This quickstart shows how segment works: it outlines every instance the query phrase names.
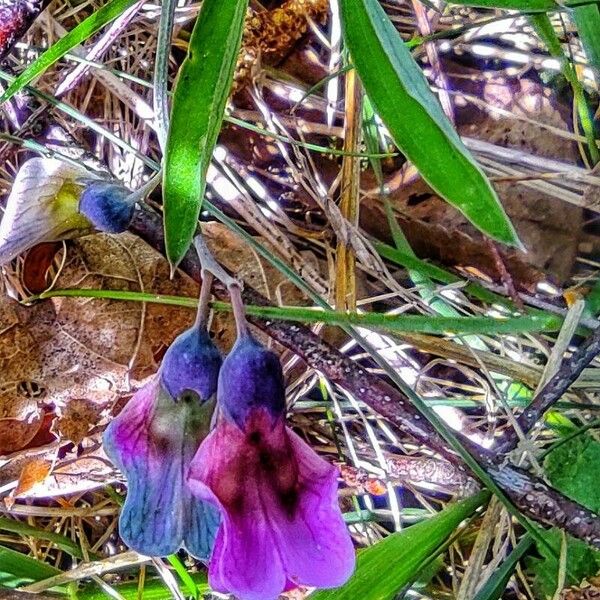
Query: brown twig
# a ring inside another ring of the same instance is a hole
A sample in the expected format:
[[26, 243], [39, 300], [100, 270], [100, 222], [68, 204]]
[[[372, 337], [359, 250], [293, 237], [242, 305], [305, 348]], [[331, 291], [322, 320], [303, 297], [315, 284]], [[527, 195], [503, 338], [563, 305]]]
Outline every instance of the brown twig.
[[[570, 357], [564, 361], [561, 367], [534, 398], [531, 403], [518, 419], [518, 424], [523, 433], [527, 433], [543, 416], [546, 411], [559, 400], [562, 396], [577, 379], [583, 371], [600, 352], [600, 327], [590, 335]], [[511, 429], [505, 435], [500, 448], [500, 454], [503, 456], [510, 452], [518, 445], [519, 439], [515, 430]]]
[[[313, 333], [309, 328], [299, 324], [292, 324], [282, 321], [270, 321], [248, 316], [249, 321], [282, 345], [294, 352], [313, 368], [321, 372], [332, 381], [353, 394], [375, 411], [397, 426], [400, 430], [441, 455], [466, 473], [468, 469], [457, 455], [447, 447], [446, 443], [403, 394], [379, 377], [372, 374]], [[542, 480], [512, 466], [498, 466], [495, 461], [482, 447], [468, 443], [469, 450], [523, 514], [545, 525], [558, 527], [600, 549], [600, 517], [547, 486]], [[162, 222], [158, 214], [145, 211], [137, 211], [130, 230], [164, 255], [164, 240]], [[189, 252], [179, 267], [198, 282], [201, 278], [200, 264], [194, 252]], [[243, 292], [243, 300], [249, 304], [267, 306], [270, 302], [246, 283]], [[217, 282], [213, 289], [217, 298], [226, 298], [227, 289]]]

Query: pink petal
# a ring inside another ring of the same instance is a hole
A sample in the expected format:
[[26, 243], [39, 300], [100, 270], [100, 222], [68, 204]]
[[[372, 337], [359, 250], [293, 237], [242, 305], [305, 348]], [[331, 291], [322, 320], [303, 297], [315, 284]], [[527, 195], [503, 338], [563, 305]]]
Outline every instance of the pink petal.
[[271, 600], [284, 590], [288, 580], [296, 584], [318, 587], [337, 587], [348, 579], [354, 569], [354, 550], [337, 503], [337, 471], [279, 421], [274, 423], [268, 411], [254, 411], [244, 432], [224, 419], [201, 446], [192, 463], [188, 482], [194, 494], [219, 506], [222, 513], [222, 522], [209, 570], [209, 581], [219, 590], [232, 593], [245, 600]]
[[299, 585], [324, 588], [339, 586], [346, 582], [353, 572], [355, 564], [355, 554], [353, 545], [339, 508], [337, 494], [338, 487], [337, 476], [337, 469], [318, 456], [304, 441], [288, 429], [288, 434], [299, 469], [298, 484], [298, 493], [299, 501], [292, 519], [280, 510], [272, 520], [276, 532], [276, 541], [288, 578]]
[[[244, 437], [236, 426], [227, 424], [218, 427], [205, 439], [191, 464], [188, 483], [194, 495], [221, 508], [221, 525], [218, 531], [209, 567], [209, 583], [212, 589], [225, 593], [233, 593], [242, 600], [272, 600], [278, 597], [285, 586], [286, 578], [269, 525], [258, 505], [260, 500], [257, 480], [249, 473], [243, 473], [242, 465], [237, 459], [244, 450]], [[242, 504], [250, 511], [228, 511], [211, 489], [216, 489], [222, 498], [243, 490]]]

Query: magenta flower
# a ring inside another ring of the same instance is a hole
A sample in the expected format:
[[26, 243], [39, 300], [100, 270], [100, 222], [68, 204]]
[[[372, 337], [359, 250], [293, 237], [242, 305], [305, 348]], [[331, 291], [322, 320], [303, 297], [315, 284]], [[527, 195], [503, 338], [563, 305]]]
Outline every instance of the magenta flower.
[[318, 456], [309, 446], [286, 426], [283, 376], [278, 358], [246, 333], [240, 337], [224, 362], [219, 375], [218, 400], [222, 415], [217, 425], [201, 445], [190, 466], [188, 483], [195, 496], [216, 505], [221, 510], [221, 519], [209, 568], [209, 583], [214, 590], [233, 594], [243, 600], [272, 600], [285, 590], [300, 585], [315, 587], [338, 587], [349, 578], [354, 568], [355, 557], [352, 542], [345, 525], [337, 502], [337, 469]]
[[110, 423], [104, 434], [104, 446], [106, 453], [125, 475], [128, 483], [128, 492], [120, 517], [120, 535], [128, 546], [143, 554], [151, 556], [164, 556], [174, 553], [183, 545], [191, 555], [201, 559], [209, 558], [219, 520], [218, 511], [212, 506], [193, 497], [185, 482], [189, 465], [202, 440], [208, 433], [215, 400], [218, 372], [221, 362], [221, 357], [205, 332], [194, 327], [180, 335], [170, 347], [156, 376], [133, 396], [121, 413]]

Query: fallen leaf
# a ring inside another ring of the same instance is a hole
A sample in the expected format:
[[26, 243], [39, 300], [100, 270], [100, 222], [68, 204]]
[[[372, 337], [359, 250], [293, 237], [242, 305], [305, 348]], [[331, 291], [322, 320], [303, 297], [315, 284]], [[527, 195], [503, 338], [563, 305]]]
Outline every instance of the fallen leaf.
[[[46, 496], [90, 489], [117, 475], [101, 450], [99, 437], [106, 415], [122, 397], [127, 396], [157, 370], [162, 355], [176, 335], [191, 325], [195, 311], [180, 307], [102, 299], [59, 297], [24, 306], [4, 294], [0, 298], [0, 416], [7, 422], [4, 430], [0, 419], [0, 444], [11, 457], [0, 469], [0, 485], [14, 482], [23, 466], [23, 449], [33, 439], [43, 420], [44, 410], [51, 410], [56, 419], [52, 429], [59, 439], [42, 452], [41, 457], [47, 460], [61, 450], [50, 477], [30, 494]], [[168, 263], [156, 252], [135, 236], [97, 234], [72, 240], [59, 250], [62, 265], [53, 288], [109, 289], [197, 297], [198, 285], [179, 271], [171, 281]], [[263, 262], [241, 241], [224, 227], [214, 222], [203, 227], [209, 245], [223, 265], [239, 275], [270, 297], [291, 304], [303, 304], [306, 300], [278, 271]], [[224, 351], [229, 349], [235, 338], [235, 325], [229, 314], [217, 314], [212, 329], [217, 343]], [[32, 429], [25, 435], [12, 433], [27, 426]], [[80, 456], [70, 443], [83, 444]]]
[[85, 438], [91, 428], [98, 423], [101, 411], [98, 406], [89, 400], [83, 399], [72, 399], [66, 406], [61, 416], [58, 420], [57, 426], [58, 432], [61, 438], [72, 442], [77, 445]]
[[[459, 133], [494, 144], [517, 149], [534, 156], [556, 159], [573, 164], [577, 161], [576, 147], [540, 125], [544, 124], [564, 130], [568, 129], [561, 111], [552, 104], [547, 90], [541, 85], [526, 79], [508, 79], [485, 81], [468, 81], [468, 69], [451, 64], [446, 69], [451, 79], [454, 71], [456, 88], [484, 100], [490, 105], [530, 119], [526, 121], [499, 115], [490, 108], [456, 107]], [[531, 292], [535, 291], [537, 282], [549, 275], [558, 283], [565, 281], [570, 274], [576, 255], [583, 222], [583, 212], [581, 208], [514, 182], [496, 182], [494, 186], [528, 253], [503, 249], [500, 253], [517, 288]], [[452, 266], [475, 267], [494, 280], [502, 280], [495, 259], [482, 237], [461, 214], [442, 200], [419, 177], [401, 177], [398, 171], [390, 180], [396, 182], [390, 199], [401, 227], [416, 254], [422, 258], [430, 258]], [[361, 226], [368, 232], [382, 240], [382, 232], [388, 232], [387, 221], [377, 193], [361, 201]], [[377, 191], [377, 185], [372, 174], [368, 172], [363, 175], [363, 187]]]
[[17, 486], [10, 496], [13, 500], [31, 491], [36, 486], [44, 481], [50, 472], [52, 465], [50, 461], [39, 458], [34, 458], [27, 462], [21, 471]]

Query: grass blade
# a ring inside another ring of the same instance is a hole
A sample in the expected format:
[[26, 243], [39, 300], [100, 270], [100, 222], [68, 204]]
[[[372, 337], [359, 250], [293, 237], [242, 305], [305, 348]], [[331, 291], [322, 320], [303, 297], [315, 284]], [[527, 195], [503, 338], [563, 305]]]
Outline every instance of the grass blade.
[[397, 533], [392, 534], [380, 542], [359, 552], [355, 572], [349, 581], [339, 589], [319, 591], [311, 596], [315, 600], [354, 600], [358, 598], [368, 598], [374, 600], [392, 600], [400, 590], [415, 580], [424, 566], [446, 547], [444, 543], [461, 522], [472, 515], [489, 497], [489, 492], [481, 492], [477, 495], [450, 506], [428, 519]]
[[248, 0], [204, 0], [191, 37], [188, 55], [182, 65], [174, 94], [170, 128], [165, 156], [164, 191], [164, 208], [165, 240], [167, 256], [172, 265], [177, 265], [183, 257], [191, 244], [196, 228], [206, 184], [206, 174], [221, 125], [241, 42]]
[[533, 545], [533, 538], [528, 534], [525, 535], [502, 563], [500, 567], [494, 572], [475, 596], [473, 600], [497, 600], [501, 598], [506, 589], [509, 580], [516, 568], [519, 561], [525, 553]]
[[6, 102], [25, 86], [43, 73], [73, 48], [88, 39], [104, 26], [112, 21], [138, 0], [112, 0], [88, 17], [62, 38], [49, 48], [18, 76], [9, 86], [0, 98], [0, 104]]
[[[399, 333], [411, 332], [416, 333], [439, 334], [456, 333], [496, 335], [540, 331], [557, 331], [560, 327], [561, 319], [552, 315], [532, 315], [502, 318], [484, 317], [413, 315], [400, 315], [372, 312], [368, 313], [346, 312], [310, 307], [294, 307], [290, 306], [274, 307], [246, 305], [246, 314], [270, 320], [276, 319], [306, 323], [324, 323], [341, 327], [354, 326]], [[64, 290], [52, 290], [39, 296], [39, 298], [64, 297], [82, 297], [105, 298], [117, 300], [146, 302], [195, 308], [198, 300], [192, 298], [127, 291], [91, 289], [66, 289]], [[215, 301], [210, 304], [216, 311], [232, 311], [230, 303]]]
[[61, 571], [44, 562], [35, 559], [6, 547], [0, 545], [0, 588], [15, 588], [21, 585], [42, 580], [60, 574]]
[[70, 539], [63, 535], [32, 526], [26, 523], [5, 517], [0, 517], [0, 530], [16, 533], [25, 536], [29, 536], [41, 540], [45, 540], [53, 543], [59, 548], [78, 558], [83, 558], [82, 552], [79, 546]]
[[[162, 579], [156, 578], [152, 578], [145, 581], [143, 592], [143, 600], [165, 600], [171, 597], [171, 596]], [[139, 585], [138, 581], [131, 581], [123, 583], [117, 583], [112, 587], [126, 600], [140, 600], [140, 594]], [[76, 592], [78, 600], [107, 600], [107, 594], [95, 585], [91, 584]], [[191, 574], [190, 577], [200, 594], [205, 594], [209, 593], [210, 589], [207, 583], [207, 578], [205, 572]]]
[[598, 0], [568, 0], [565, 2], [560, 2], [553, 0], [452, 0], [451, 4], [455, 4], [472, 7], [501, 9], [508, 10], [517, 10], [528, 13], [537, 12], [549, 12], [561, 10], [565, 7], [573, 7], [597, 4]]
[[345, 41], [369, 98], [401, 151], [412, 161], [423, 177], [440, 195], [457, 208], [476, 226], [491, 237], [507, 244], [518, 245], [518, 238], [491, 185], [460, 139], [431, 90], [422, 72], [377, 0], [340, 0], [340, 7]]
[[167, 557], [168, 562], [170, 563], [187, 589], [189, 594], [196, 600], [200, 597], [200, 592], [196, 583], [176, 554]]
[[588, 145], [588, 149], [591, 160], [594, 165], [600, 161], [600, 151], [597, 146], [593, 118], [583, 88], [576, 71], [563, 50], [560, 40], [548, 16], [544, 14], [537, 14], [529, 17], [530, 22], [537, 34], [546, 46], [551, 56], [559, 60], [561, 64], [561, 71], [570, 84], [572, 88], [575, 103]]
[[162, 152], [165, 152], [168, 134], [169, 124], [168, 98], [169, 62], [176, 4], [176, 0], [165, 0], [162, 4], [157, 43], [157, 49], [155, 63], [153, 98], [153, 105], [156, 121], [157, 135]]

